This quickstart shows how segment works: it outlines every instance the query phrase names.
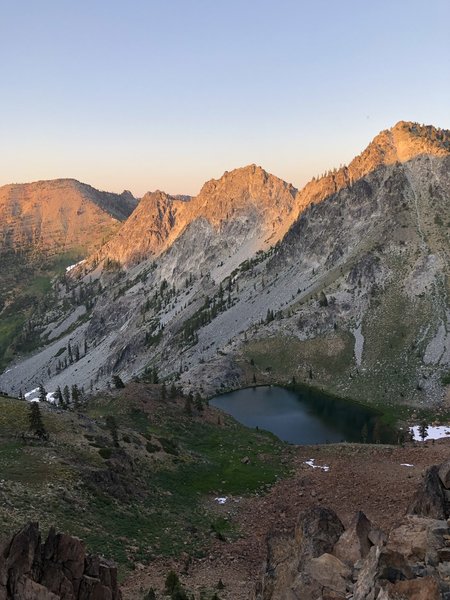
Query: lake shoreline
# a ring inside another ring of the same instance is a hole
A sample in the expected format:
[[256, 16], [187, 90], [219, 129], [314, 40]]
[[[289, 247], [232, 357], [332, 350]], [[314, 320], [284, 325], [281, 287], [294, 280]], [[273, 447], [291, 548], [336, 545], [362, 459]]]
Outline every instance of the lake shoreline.
[[271, 432], [285, 442], [303, 445], [346, 442], [379, 443], [399, 443], [402, 434], [382, 421], [383, 414], [380, 410], [365, 406], [361, 403], [339, 398], [329, 394], [301, 385], [280, 386], [273, 385], [257, 385], [226, 392], [209, 399], [209, 404], [228, 414], [247, 427], [257, 427]]

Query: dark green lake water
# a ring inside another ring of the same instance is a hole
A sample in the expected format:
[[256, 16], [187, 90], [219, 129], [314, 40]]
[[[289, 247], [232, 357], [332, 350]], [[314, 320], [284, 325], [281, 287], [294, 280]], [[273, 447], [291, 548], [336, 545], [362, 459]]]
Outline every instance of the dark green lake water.
[[291, 390], [275, 386], [262, 386], [260, 387], [248, 388], [217, 396], [210, 400], [210, 404], [233, 416], [239, 422], [249, 427], [256, 427], [270, 431], [282, 440], [296, 444], [314, 444], [346, 441], [351, 442], [374, 442], [391, 443], [396, 441], [396, 433], [381, 423], [379, 413], [361, 405], [325, 395], [314, 390], [302, 389]]

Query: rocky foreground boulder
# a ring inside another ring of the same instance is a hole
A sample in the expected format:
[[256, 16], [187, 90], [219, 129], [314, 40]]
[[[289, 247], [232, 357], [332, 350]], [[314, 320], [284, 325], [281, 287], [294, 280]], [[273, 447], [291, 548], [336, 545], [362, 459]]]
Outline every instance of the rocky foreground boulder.
[[121, 594], [117, 582], [117, 570], [114, 564], [98, 556], [87, 554], [83, 542], [77, 538], [65, 534], [57, 533], [52, 527], [44, 543], [37, 523], [29, 523], [11, 539], [0, 546], [0, 600], [121, 600]]
[[316, 506], [300, 515], [294, 536], [270, 534], [267, 540], [267, 558], [262, 577], [256, 587], [254, 600], [450, 600], [450, 521], [448, 513], [448, 500], [450, 484], [450, 464], [428, 469], [407, 513], [387, 535], [373, 526], [367, 517], [361, 511], [356, 515], [349, 527], [345, 530], [337, 514], [332, 510]]

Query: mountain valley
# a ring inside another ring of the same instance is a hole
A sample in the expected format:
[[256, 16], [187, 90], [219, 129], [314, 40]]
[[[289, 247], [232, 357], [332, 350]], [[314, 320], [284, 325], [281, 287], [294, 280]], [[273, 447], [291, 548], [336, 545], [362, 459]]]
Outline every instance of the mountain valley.
[[[0, 598], [18, 598], [13, 589], [34, 590], [34, 600], [73, 599], [60, 581], [98, 590], [99, 598], [197, 600], [278, 600], [282, 598], [376, 600], [435, 600], [450, 596], [448, 439], [426, 441], [426, 424], [450, 424], [450, 131], [403, 121], [380, 133], [349, 165], [315, 178], [300, 190], [253, 164], [206, 182], [197, 196], [173, 196], [161, 191], [148, 192], [138, 201], [128, 192], [110, 195], [70, 179], [0, 187], [2, 290], [0, 309], [0, 517], [4, 539], [0, 563]], [[295, 390], [308, 388], [338, 404], [342, 400], [370, 405], [374, 419], [360, 438], [378, 443], [337, 443], [307, 446], [286, 444], [267, 431], [245, 427], [209, 404], [209, 399], [226, 391], [274, 384]], [[389, 445], [375, 435], [375, 422], [394, 436], [398, 443]], [[68, 548], [77, 550], [78, 576], [69, 569]], [[409, 425], [422, 426], [421, 444], [409, 438]], [[10, 568], [17, 551], [29, 559], [19, 563], [24, 572]], [[53, 528], [42, 546], [37, 521], [43, 538], [54, 524], [67, 535], [55, 536]], [[121, 590], [116, 587], [116, 568], [92, 552], [116, 561]]]

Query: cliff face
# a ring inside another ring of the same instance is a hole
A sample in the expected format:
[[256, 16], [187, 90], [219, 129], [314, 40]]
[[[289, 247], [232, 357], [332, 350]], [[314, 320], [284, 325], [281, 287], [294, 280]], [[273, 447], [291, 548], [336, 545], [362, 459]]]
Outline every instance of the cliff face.
[[23, 599], [46, 600], [120, 600], [122, 596], [117, 583], [117, 568], [111, 563], [100, 557], [87, 554], [83, 543], [79, 539], [63, 534], [57, 533], [52, 528], [45, 541], [42, 541], [37, 523], [29, 523], [10, 540], [3, 542], [0, 555], [0, 597], [5, 600]]
[[218, 237], [232, 223], [240, 222], [246, 230], [246, 238], [257, 238], [256, 249], [276, 243], [284, 234], [292, 222], [294, 214], [296, 191], [292, 186], [254, 165], [250, 165], [224, 174], [219, 180], [209, 180], [202, 188], [198, 196], [186, 201], [159, 191], [146, 194], [142, 199], [137, 209], [120, 230], [94, 258], [96, 262], [106, 258], [112, 259], [128, 265], [158, 256], [170, 247], [190, 225], [199, 220], [204, 220], [210, 225]]
[[[105, 385], [113, 372], [121, 372], [125, 380], [153, 365], [166, 377], [179, 377], [186, 388], [202, 385], [205, 392], [250, 384], [255, 374], [259, 382], [305, 380], [339, 394], [378, 402], [443, 403], [447, 395], [440, 378], [450, 369], [449, 308], [450, 132], [401, 122], [392, 129], [381, 133], [349, 166], [312, 182], [300, 191], [255, 166], [235, 170], [205, 184], [198, 197], [186, 201], [158, 192], [147, 195], [116, 236], [95, 256], [96, 269], [79, 269], [69, 283], [69, 293], [60, 285], [53, 316], [45, 322], [45, 335], [51, 339], [65, 331], [63, 324], [68, 323], [67, 336], [0, 377], [0, 386], [11, 392], [35, 387], [43, 379], [51, 387], [68, 383]], [[78, 362], [61, 369], [55, 356], [68, 341], [89, 350]], [[79, 327], [74, 327], [78, 308], [67, 308], [66, 293], [82, 302], [88, 291], [94, 306], [89, 319], [80, 319]], [[92, 277], [105, 293], [92, 297]], [[117, 260], [113, 271], [102, 266], [110, 258]]]
[[74, 180], [64, 179], [63, 180], [43, 181], [27, 184], [11, 184], [0, 188], [0, 252], [19, 252], [28, 251], [32, 253], [56, 254], [73, 249], [82, 249], [86, 252], [90, 252], [108, 238], [131, 213], [137, 203], [129, 192], [125, 192], [121, 195], [98, 191], [91, 187]]

